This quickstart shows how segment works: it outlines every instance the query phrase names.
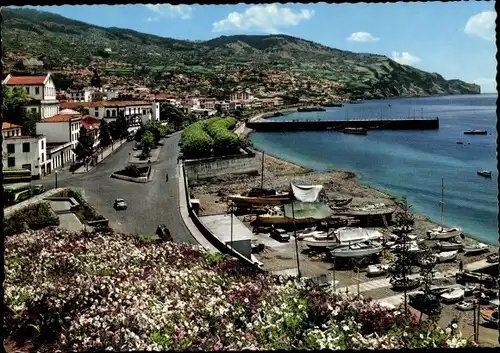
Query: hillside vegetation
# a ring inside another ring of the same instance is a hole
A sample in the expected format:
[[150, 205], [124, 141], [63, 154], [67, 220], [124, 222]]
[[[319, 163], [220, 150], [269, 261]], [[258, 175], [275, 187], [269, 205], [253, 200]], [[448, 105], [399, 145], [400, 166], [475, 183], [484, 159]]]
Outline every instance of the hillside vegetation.
[[[3, 41], [6, 53], [20, 52], [42, 60], [47, 68], [87, 67], [92, 66], [103, 68], [105, 74], [111, 76], [133, 75], [150, 78], [153, 82], [162, 83], [181, 73], [198, 77], [198, 86], [214, 94], [214, 87], [222, 87], [226, 90], [237, 85], [265, 85], [268, 78], [268, 70], [284, 72], [306, 82], [298, 87], [297, 92], [316, 89], [320, 94], [324, 88], [320, 87], [314, 88], [314, 82], [338, 82], [334, 93], [368, 97], [414, 96], [481, 93], [479, 86], [458, 80], [446, 80], [437, 73], [428, 73], [409, 66], [401, 65], [382, 55], [355, 53], [331, 48], [309, 41], [285, 35], [247, 35], [225, 36], [206, 41], [179, 40], [141, 33], [126, 29], [100, 27], [69, 19], [55, 14], [29, 9], [5, 9], [3, 13], [4, 20]], [[16, 56], [8, 56], [12, 65]], [[109, 68], [111, 60], [115, 66]], [[239, 74], [235, 80], [233, 74]]]

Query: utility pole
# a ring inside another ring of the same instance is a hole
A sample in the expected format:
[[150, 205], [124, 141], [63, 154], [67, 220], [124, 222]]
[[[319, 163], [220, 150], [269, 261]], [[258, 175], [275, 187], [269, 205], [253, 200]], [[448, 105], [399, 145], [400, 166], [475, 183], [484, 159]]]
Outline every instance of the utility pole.
[[299, 278], [301, 277], [299, 259], [298, 242], [297, 238], [296, 229], [295, 215], [294, 210], [294, 203], [293, 199], [291, 205], [292, 209], [292, 213], [294, 232], [295, 248], [296, 252], [297, 270], [297, 275]]
[[231, 249], [233, 249], [233, 215], [234, 211], [233, 206], [233, 202], [231, 202], [231, 241], [230, 239], [231, 243]]
[[263, 189], [264, 173], [264, 160], [265, 156], [264, 152], [262, 152], [261, 169], [261, 197], [263, 194]]

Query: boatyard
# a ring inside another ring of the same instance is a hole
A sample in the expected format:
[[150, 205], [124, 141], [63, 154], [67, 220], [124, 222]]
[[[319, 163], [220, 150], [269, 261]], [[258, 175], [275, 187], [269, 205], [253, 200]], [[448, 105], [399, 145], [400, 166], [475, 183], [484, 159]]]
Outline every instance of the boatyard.
[[[200, 219], [209, 228], [219, 228], [217, 236], [223, 238], [226, 244], [235, 243], [234, 248], [246, 247], [241, 253], [251, 252], [251, 259], [265, 270], [280, 274], [297, 275], [312, 278], [319, 278], [336, 290], [358, 293], [382, 302], [386, 305], [398, 306], [403, 300], [398, 283], [391, 282], [387, 270], [394, 261], [398, 250], [404, 242], [394, 223], [394, 216], [403, 210], [400, 203], [391, 196], [369, 187], [358, 184], [353, 173], [336, 171], [323, 173], [313, 173], [298, 166], [271, 156], [257, 153], [255, 157], [263, 167], [263, 175], [255, 176], [231, 175], [204, 181], [200, 180], [197, 185], [190, 185], [191, 197], [200, 201]], [[498, 248], [477, 242], [463, 234], [460, 228], [443, 228], [419, 214], [413, 214], [414, 221], [407, 238], [409, 252], [419, 253], [419, 249], [425, 247], [432, 248], [437, 255], [432, 284], [436, 286], [455, 285], [440, 293], [442, 305], [440, 320], [449, 322], [452, 318], [458, 318], [461, 328], [472, 335], [473, 311], [458, 309], [459, 301], [471, 299], [471, 295], [480, 296], [484, 310], [495, 297], [493, 292], [486, 292], [478, 286], [470, 293], [465, 290], [468, 282], [481, 281], [469, 273], [485, 272], [484, 278], [489, 278], [498, 268]], [[418, 293], [421, 282], [416, 271], [410, 277], [415, 284], [407, 293]], [[456, 277], [459, 272], [467, 274], [465, 282], [457, 283]], [[496, 332], [490, 328], [480, 328], [484, 332]], [[259, 195], [260, 190], [267, 190], [267, 195]], [[286, 236], [279, 235], [281, 228]], [[333, 244], [345, 246], [336, 248]], [[306, 207], [300, 205], [314, 205]]]

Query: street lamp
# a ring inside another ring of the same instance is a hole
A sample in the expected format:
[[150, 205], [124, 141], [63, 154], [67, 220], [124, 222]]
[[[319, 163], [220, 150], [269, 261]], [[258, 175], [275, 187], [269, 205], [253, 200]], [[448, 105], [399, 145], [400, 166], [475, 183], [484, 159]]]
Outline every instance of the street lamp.
[[57, 178], [58, 172], [56, 169], [55, 174], [55, 187], [57, 190], [58, 186], [58, 180]]

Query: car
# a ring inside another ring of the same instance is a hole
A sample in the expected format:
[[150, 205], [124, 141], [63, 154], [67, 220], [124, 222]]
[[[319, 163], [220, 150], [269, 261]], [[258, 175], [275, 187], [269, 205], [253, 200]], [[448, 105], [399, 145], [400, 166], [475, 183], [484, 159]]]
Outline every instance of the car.
[[44, 186], [39, 184], [37, 185], [33, 185], [32, 188], [33, 195], [36, 195], [41, 194], [46, 191]]
[[127, 209], [127, 205], [125, 201], [121, 198], [117, 198], [114, 203], [114, 205], [113, 207], [117, 210], [125, 210]]
[[279, 241], [289, 241], [290, 239], [290, 235], [283, 229], [281, 229], [277, 228], [279, 229], [274, 229], [270, 232], [270, 236], [275, 239]]
[[440, 314], [442, 309], [439, 297], [431, 293], [425, 294], [420, 292], [420, 293], [409, 294], [409, 304], [416, 309], [426, 314], [431, 316]]

